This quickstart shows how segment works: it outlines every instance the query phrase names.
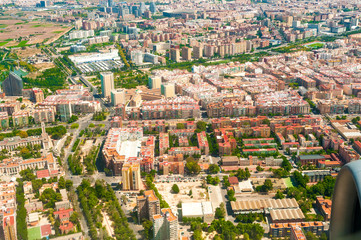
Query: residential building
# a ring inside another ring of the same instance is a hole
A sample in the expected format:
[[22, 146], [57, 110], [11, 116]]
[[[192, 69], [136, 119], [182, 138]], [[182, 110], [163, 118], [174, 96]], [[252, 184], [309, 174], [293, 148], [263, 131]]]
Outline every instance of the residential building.
[[9, 126], [9, 116], [7, 112], [0, 112], [0, 125], [1, 129], [7, 129]]
[[137, 197], [137, 203], [138, 219], [139, 223], [144, 219], [152, 220], [152, 217], [155, 215], [161, 214], [160, 209], [160, 202], [158, 198], [156, 196], [153, 190], [149, 190], [144, 192], [144, 195], [140, 196]]
[[188, 97], [183, 96], [181, 97], [177, 97], [144, 102], [141, 108], [142, 114], [143, 119], [175, 119], [200, 118], [200, 107], [197, 102], [193, 99]]
[[182, 59], [186, 61], [190, 61], [192, 58], [192, 49], [188, 47], [183, 47], [182, 50]]
[[306, 236], [305, 236], [303, 231], [300, 226], [294, 225], [292, 225], [291, 228], [291, 233], [290, 240], [306, 240]]
[[168, 209], [161, 209], [161, 214], [158, 214], [153, 216], [153, 234], [154, 240], [165, 240], [163, 239], [172, 240], [178, 240], [178, 220], [171, 210], [172, 209], [166, 208]]
[[162, 84], [161, 85], [161, 94], [165, 96], [166, 98], [170, 98], [175, 97], [175, 84], [173, 83], [164, 83]]
[[302, 228], [304, 232], [311, 232], [315, 234], [316, 236], [320, 236], [324, 231], [324, 224], [321, 222], [300, 222], [296, 223], [271, 223], [270, 226], [270, 231], [269, 233], [271, 238], [280, 238], [285, 237], [290, 238], [291, 236], [291, 230], [292, 226], [298, 226]]
[[171, 48], [170, 51], [170, 58], [171, 60], [176, 62], [180, 62], [180, 52], [179, 48]]
[[122, 168], [122, 182], [123, 186], [122, 189], [125, 190], [140, 190], [142, 181], [141, 183], [140, 167], [138, 163], [125, 163]]
[[161, 88], [161, 82], [162, 84], [161, 77], [159, 76], [150, 76], [148, 80], [148, 84], [150, 89], [157, 89]]
[[324, 221], [330, 221], [331, 217], [332, 202], [333, 201], [329, 199], [325, 199], [321, 196], [318, 196], [316, 199], [316, 206], [321, 213], [321, 214], [324, 218]]
[[21, 77], [17, 74], [14, 72], [10, 72], [8, 76], [2, 83], [2, 88], [6, 96], [22, 96], [23, 85], [23, 81]]
[[111, 91], [111, 102], [113, 106], [116, 106], [120, 104], [125, 104], [125, 93], [124, 89], [114, 89], [112, 90]]
[[208, 155], [209, 153], [209, 146], [206, 133], [204, 132], [206, 131], [201, 131], [203, 132], [197, 133], [198, 146], [200, 149], [202, 153], [203, 154]]
[[201, 45], [199, 46], [193, 46], [193, 57], [196, 59], [202, 58], [203, 56], [203, 46]]
[[42, 169], [46, 168], [50, 170], [57, 170], [57, 165], [56, 161], [51, 153], [50, 152], [47, 156], [35, 159], [24, 159], [17, 157], [16, 157], [9, 159], [4, 159], [0, 165], [0, 174], [9, 175], [15, 175], [19, 173], [19, 172], [28, 168], [31, 169]]

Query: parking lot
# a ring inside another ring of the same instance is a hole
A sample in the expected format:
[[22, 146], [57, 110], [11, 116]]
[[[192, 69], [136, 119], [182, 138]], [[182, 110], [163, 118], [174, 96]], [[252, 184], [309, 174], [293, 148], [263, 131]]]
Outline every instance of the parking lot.
[[86, 63], [80, 64], [76, 66], [81, 70], [82, 73], [87, 73], [101, 71], [106, 71], [117, 68], [121, 68], [125, 65], [120, 61], [110, 60], [105, 60], [107, 61], [102, 61]]

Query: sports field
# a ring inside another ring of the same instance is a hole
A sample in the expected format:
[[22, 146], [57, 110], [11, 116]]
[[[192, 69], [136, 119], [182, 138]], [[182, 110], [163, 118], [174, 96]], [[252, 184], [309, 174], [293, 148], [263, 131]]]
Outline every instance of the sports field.
[[41, 240], [41, 234], [40, 227], [35, 227], [33, 228], [28, 228], [28, 239], [31, 240]]

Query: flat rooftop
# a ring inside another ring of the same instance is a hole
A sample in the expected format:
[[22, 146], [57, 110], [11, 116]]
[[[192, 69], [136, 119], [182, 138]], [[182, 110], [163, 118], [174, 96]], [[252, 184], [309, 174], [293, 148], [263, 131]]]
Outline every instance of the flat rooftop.
[[137, 140], [133, 141], [124, 141], [119, 144], [121, 144], [120, 149], [117, 149], [117, 150], [120, 155], [124, 155], [126, 159], [132, 157], [138, 157], [140, 152], [141, 146], [141, 142], [140, 140]]

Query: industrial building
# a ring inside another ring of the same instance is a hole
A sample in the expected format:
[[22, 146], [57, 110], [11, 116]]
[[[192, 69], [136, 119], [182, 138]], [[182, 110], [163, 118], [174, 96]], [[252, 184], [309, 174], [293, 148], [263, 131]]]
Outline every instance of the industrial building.
[[214, 214], [213, 207], [211, 202], [191, 202], [189, 203], [182, 203], [182, 217], [193, 218], [202, 218], [203, 222], [210, 224], [214, 219]]
[[284, 199], [266, 199], [254, 200], [232, 201], [231, 203], [231, 207], [234, 214], [245, 214], [253, 212], [263, 213], [265, 210], [270, 209], [295, 209], [299, 208], [299, 206], [297, 202], [294, 198], [290, 199], [291, 198], [286, 198]]

